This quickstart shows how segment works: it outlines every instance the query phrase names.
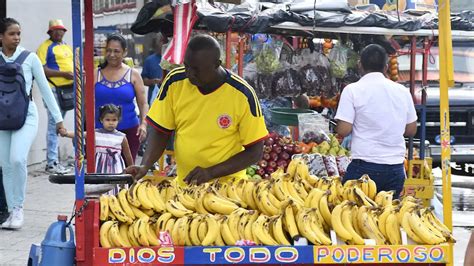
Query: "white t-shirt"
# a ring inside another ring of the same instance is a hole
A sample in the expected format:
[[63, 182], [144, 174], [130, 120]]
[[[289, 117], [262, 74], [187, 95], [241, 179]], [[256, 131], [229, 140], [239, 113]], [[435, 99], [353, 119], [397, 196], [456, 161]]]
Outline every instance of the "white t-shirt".
[[369, 162], [381, 164], [398, 164], [403, 163], [406, 149], [403, 133], [404, 134], [406, 125], [417, 120], [417, 116], [411, 94], [407, 88], [386, 78], [381, 72], [373, 72], [365, 75], [357, 82], [346, 86], [342, 92], [338, 108], [335, 119], [347, 122], [353, 124], [352, 134], [351, 153], [353, 159], [360, 159]]

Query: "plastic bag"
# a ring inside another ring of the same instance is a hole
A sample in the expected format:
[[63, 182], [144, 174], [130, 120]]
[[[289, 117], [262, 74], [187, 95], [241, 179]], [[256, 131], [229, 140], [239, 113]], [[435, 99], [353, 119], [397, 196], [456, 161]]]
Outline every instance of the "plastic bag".
[[309, 169], [309, 173], [318, 177], [324, 177], [328, 176], [328, 172], [327, 172], [323, 157], [321, 154], [309, 154], [307, 158], [308, 158], [309, 164], [308, 162]]
[[252, 63], [248, 63], [244, 68], [243, 75], [243, 77], [248, 83], [255, 91], [256, 92], [257, 96], [261, 97], [261, 94], [257, 85], [257, 72], [256, 65], [253, 61]]
[[259, 97], [262, 98], [271, 98], [274, 94], [272, 87], [273, 79], [273, 75], [271, 74], [258, 73], [257, 76], [257, 80], [256, 87], [257, 87], [260, 94]]
[[276, 95], [280, 96], [289, 97], [295, 96], [300, 94], [302, 89], [298, 71], [294, 68], [289, 65], [291, 64], [283, 64], [282, 68], [278, 72], [274, 73], [272, 87]]
[[343, 177], [344, 177], [347, 170], [347, 168], [351, 161], [349, 157], [345, 156], [337, 156], [336, 159], [337, 166], [339, 173], [340, 176]]
[[260, 34], [256, 34], [252, 39], [251, 46], [255, 59], [255, 62], [257, 66], [257, 71], [260, 73], [270, 74], [273, 73], [280, 68], [280, 55], [283, 44], [283, 42], [270, 37], [270, 36]]
[[300, 140], [301, 141], [307, 144], [311, 142], [314, 142], [318, 144], [322, 143], [324, 141], [331, 141], [327, 133], [329, 130], [329, 121], [320, 114], [314, 113], [310, 113], [308, 114], [300, 114], [298, 117], [299, 132]]
[[323, 160], [328, 174], [328, 176], [339, 176], [339, 173], [335, 156], [329, 155], [325, 156], [323, 156]]
[[348, 55], [350, 48], [339, 43], [337, 43], [331, 50], [329, 54], [329, 60], [331, 64], [330, 69], [331, 67], [331, 73], [333, 77], [337, 78], [341, 78], [341, 79], [346, 75], [348, 66]]

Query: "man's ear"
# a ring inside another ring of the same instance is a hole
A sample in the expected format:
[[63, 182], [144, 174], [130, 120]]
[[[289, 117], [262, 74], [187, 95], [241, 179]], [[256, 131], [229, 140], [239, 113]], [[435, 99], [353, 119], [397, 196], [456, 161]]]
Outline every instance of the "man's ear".
[[216, 69], [220, 67], [222, 65], [222, 61], [219, 59], [218, 61], [217, 59], [216, 65]]

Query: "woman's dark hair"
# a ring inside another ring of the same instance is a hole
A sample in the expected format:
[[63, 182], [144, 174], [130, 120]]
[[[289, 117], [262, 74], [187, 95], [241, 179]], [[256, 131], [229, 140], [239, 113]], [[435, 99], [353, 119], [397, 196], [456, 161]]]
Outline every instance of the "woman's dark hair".
[[8, 27], [15, 24], [20, 25], [20, 23], [16, 20], [12, 18], [6, 17], [8, 18], [2, 18], [0, 21], [0, 34], [4, 34]]
[[105, 116], [107, 114], [113, 114], [117, 115], [119, 121], [121, 118], [122, 110], [121, 106], [113, 105], [115, 104], [105, 104], [107, 105], [100, 106], [99, 109], [99, 117], [101, 121]]
[[[110, 35], [109, 35], [106, 40], [106, 47], [112, 41], [118, 41], [120, 44], [123, 50], [126, 50], [127, 46], [127, 44], [126, 40], [121, 34], [115, 33]], [[99, 65], [99, 68], [103, 69], [104, 68], [108, 65], [107, 60], [106, 61], [104, 57], [104, 61]]]

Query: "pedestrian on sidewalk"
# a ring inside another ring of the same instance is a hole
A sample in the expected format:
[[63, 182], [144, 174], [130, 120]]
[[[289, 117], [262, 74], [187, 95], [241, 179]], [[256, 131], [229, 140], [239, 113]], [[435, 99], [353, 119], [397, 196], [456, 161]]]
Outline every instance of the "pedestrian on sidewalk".
[[[58, 97], [60, 97], [58, 94], [59, 90], [63, 90], [73, 86], [73, 55], [72, 48], [63, 41], [63, 38], [67, 30], [60, 19], [49, 20], [49, 27], [47, 33], [50, 37], [40, 45], [37, 51], [37, 54], [40, 59], [50, 86], [56, 100], [59, 105]], [[55, 121], [50, 111], [48, 111], [48, 124], [46, 137], [47, 143], [47, 164], [45, 169], [48, 173], [59, 174], [63, 174], [69, 172], [69, 170], [59, 163], [58, 152], [58, 140], [55, 127]], [[63, 109], [60, 104], [61, 114], [63, 119], [68, 110]]]
[[[23, 206], [25, 197], [27, 176], [27, 159], [30, 148], [36, 136], [38, 128], [38, 111], [35, 103], [32, 99], [29, 103], [25, 123], [19, 130], [0, 130], [0, 164], [3, 170], [3, 184], [8, 207], [9, 215], [8, 219], [2, 224], [2, 228], [19, 229], [23, 226], [24, 221], [23, 210]], [[56, 132], [64, 136], [67, 132], [63, 125], [63, 119], [53, 94], [49, 86], [40, 60], [36, 54], [27, 52], [23, 53], [25, 49], [19, 45], [21, 38], [21, 28], [19, 22], [11, 18], [3, 18], [0, 22], [0, 36], [2, 44], [2, 49], [0, 53], [0, 60], [9, 63], [23, 62], [21, 66], [25, 83], [25, 91], [31, 97], [32, 83], [34, 78], [38, 86], [43, 99], [48, 109], [53, 115], [56, 126]]]
[[[118, 124], [117, 129], [125, 134], [130, 147], [133, 162], [134, 162], [141, 142], [145, 140], [147, 132], [145, 117], [148, 111], [148, 105], [146, 100], [143, 81], [138, 71], [122, 62], [127, 52], [127, 44], [125, 38], [119, 34], [113, 34], [108, 37], [106, 41], [106, 48], [105, 61], [99, 67], [97, 72], [95, 72], [95, 90], [96, 128], [102, 128], [99, 118], [99, 108], [107, 104], [113, 104], [121, 107], [122, 113], [122, 119]], [[138, 105], [139, 113], [137, 117], [135, 109], [135, 100]]]

